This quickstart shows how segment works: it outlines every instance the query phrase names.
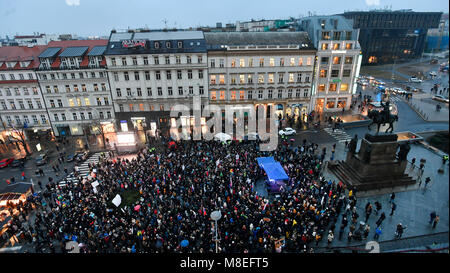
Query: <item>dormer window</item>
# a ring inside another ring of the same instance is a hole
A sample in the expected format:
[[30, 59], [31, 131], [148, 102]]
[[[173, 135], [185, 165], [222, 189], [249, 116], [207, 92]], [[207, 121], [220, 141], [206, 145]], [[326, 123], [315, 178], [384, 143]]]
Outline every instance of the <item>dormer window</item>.
[[182, 48], [183, 44], [180, 40], [177, 44], [178, 46], [178, 48]]
[[166, 42], [166, 48], [171, 48], [171, 43], [170, 42]]
[[159, 42], [155, 42], [154, 45], [154, 47], [158, 49], [160, 47]]
[[13, 68], [14, 67], [16, 63], [14, 62], [7, 62], [7, 67], [9, 68]]

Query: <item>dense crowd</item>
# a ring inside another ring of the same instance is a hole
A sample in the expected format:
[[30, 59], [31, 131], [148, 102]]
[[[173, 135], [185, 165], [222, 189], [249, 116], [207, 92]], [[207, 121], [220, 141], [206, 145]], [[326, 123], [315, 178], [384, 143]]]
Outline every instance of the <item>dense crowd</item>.
[[[256, 141], [223, 143], [215, 141], [177, 141], [177, 148], [143, 149], [132, 160], [116, 158], [102, 160], [95, 165], [90, 165], [92, 177], [82, 177], [75, 173], [81, 183], [71, 183], [63, 187], [53, 182], [49, 183], [41, 195], [31, 197], [29, 202], [43, 208], [38, 210], [30, 225], [20, 224], [24, 221], [15, 219], [14, 225], [23, 231], [23, 237], [34, 244], [38, 253], [45, 247], [52, 251], [66, 251], [66, 241], [77, 241], [81, 252], [193, 252], [215, 252], [214, 223], [210, 217], [211, 211], [220, 210], [223, 217], [218, 221], [219, 251], [227, 253], [244, 253], [279, 252], [274, 243], [283, 237], [283, 252], [311, 252], [323, 238], [333, 241], [336, 226], [356, 225], [356, 198], [354, 193], [347, 194], [344, 184], [326, 180], [320, 175], [325, 156], [319, 154], [318, 145], [306, 143], [295, 147], [286, 140], [274, 152], [260, 152]], [[260, 156], [274, 156], [282, 165], [290, 178], [286, 188], [277, 196], [264, 197], [256, 193], [255, 184], [265, 175], [255, 159]], [[111, 202], [118, 193], [125, 204], [124, 196], [131, 191], [137, 192], [137, 202], [117, 207]], [[346, 215], [341, 223], [336, 223], [340, 213]], [[190, 242], [186, 247], [180, 243], [184, 240]], [[94, 188], [92, 184], [95, 180], [100, 184]]]

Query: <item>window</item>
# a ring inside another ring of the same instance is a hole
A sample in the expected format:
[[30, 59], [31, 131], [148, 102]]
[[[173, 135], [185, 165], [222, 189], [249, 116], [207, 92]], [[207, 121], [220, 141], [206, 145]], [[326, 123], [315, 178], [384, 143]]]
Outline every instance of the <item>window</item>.
[[25, 108], [24, 104], [22, 100], [19, 100], [19, 105], [20, 109], [25, 109]]
[[344, 69], [343, 72], [343, 77], [350, 77], [351, 72], [352, 71], [348, 69]]
[[78, 118], [77, 113], [73, 113], [73, 120], [77, 120]]
[[274, 90], [270, 89], [268, 91], [268, 98], [271, 99], [273, 98], [273, 91]]
[[292, 92], [293, 90], [292, 89], [288, 89], [288, 98], [292, 98]]
[[105, 83], [101, 83], [102, 91], [106, 91], [106, 84]]
[[294, 73], [289, 73], [289, 81], [288, 79], [289, 83], [293, 83], [294, 81]]
[[71, 78], [74, 79], [75, 79], [75, 73], [71, 73]]
[[326, 31], [322, 32], [322, 40], [330, 40], [330, 32], [324, 32]]
[[[79, 78], [84, 78], [84, 77], [83, 73], [79, 73]], [[94, 73], [94, 78], [95, 76], [95, 72], [91, 72]]]
[[124, 109], [123, 104], [119, 104], [119, 110], [120, 112], [124, 112]]
[[179, 95], [183, 95], [183, 87], [178, 87], [178, 91]]
[[122, 64], [122, 66], [126, 66], [127, 64], [126, 58], [121, 58]]
[[98, 91], [99, 89], [98, 88], [98, 84], [94, 83], [96, 84], [93, 84], [94, 91]]
[[59, 121], [58, 113], [57, 115], [55, 112], [54, 117], [55, 122], [56, 121]]
[[85, 92], [87, 91], [86, 86], [87, 85], [83, 84], [82, 84], [81, 88], [82, 86], [82, 91]]
[[313, 58], [309, 57], [307, 59], [307, 64], [308, 66], [312, 65], [312, 59]]
[[192, 62], [191, 56], [187, 56], [187, 63], [189, 64], [193, 63]]
[[345, 34], [346, 32], [346, 36], [345, 40], [352, 40], [352, 31], [346, 31]]
[[133, 111], [133, 104], [129, 104], [129, 111]]
[[331, 108], [335, 108], [335, 99], [327, 99], [326, 108], [330, 109]]
[[63, 79], [67, 79], [67, 74], [66, 73], [62, 73], [62, 77]]
[[248, 63], [248, 67], [253, 67], [253, 58], [249, 58]]
[[161, 76], [160, 71], [155, 71], [155, 74], [156, 80], [161, 80]]
[[127, 96], [132, 96], [131, 88], [126, 88], [127, 94]]
[[231, 84], [236, 84], [236, 78], [233, 74], [231, 77]]
[[328, 64], [329, 60], [329, 57], [321, 57], [321, 64]]
[[107, 118], [112, 118], [111, 112], [109, 111], [107, 111]]
[[210, 67], [213, 67], [214, 69], [215, 65], [215, 59], [210, 59]]
[[333, 57], [333, 64], [340, 64], [341, 62], [341, 57]]
[[323, 69], [321, 69], [319, 74], [319, 78], [320, 77], [322, 78], [327, 77], [327, 70]]
[[177, 70], [177, 79], [182, 79], [182, 71], [181, 70]]
[[121, 97], [122, 96], [120, 88], [118, 88], [116, 89], [117, 97]]
[[158, 87], [157, 90], [158, 96], [162, 96], [162, 87]]
[[181, 63], [181, 59], [180, 56], [175, 56], [176, 60], [176, 64], [180, 64]]
[[137, 88], [137, 96], [141, 97], [142, 95], [142, 93], [141, 88]]
[[198, 61], [196, 62], [201, 63], [204, 62], [201, 60], [203, 60], [201, 55], [198, 55], [197, 58]]
[[116, 66], [116, 59], [115, 58], [111, 58], [111, 62], [112, 66]]
[[329, 90], [327, 91], [334, 91], [332, 92], [336, 91], [337, 84], [333, 83], [332, 83], [330, 84], [329, 85]]
[[245, 59], [241, 58], [239, 62], [240, 62], [240, 67], [245, 67]]
[[150, 98], [152, 95], [152, 90], [149, 86], [147, 89], [147, 94]]
[[63, 104], [61, 99], [59, 99], [57, 100], [58, 104], [59, 107], [63, 107]]
[[303, 74], [299, 73], [297, 75], [297, 82], [299, 82], [299, 84], [302, 80], [302, 75]]
[[10, 78], [11, 80], [15, 80], [14, 74], [10, 74]]
[[352, 43], [346, 43], [345, 49], [346, 48], [348, 50], [352, 49], [353, 45]]
[[220, 76], [219, 74], [219, 84], [225, 84], [225, 77], [222, 73]]
[[[29, 109], [33, 109], [34, 108], [33, 105], [32, 101], [30, 100], [27, 101], [27, 102]], [[6, 111], [6, 103], [5, 105], [4, 101], [2, 101], [3, 110], [4, 108]]]
[[19, 116], [15, 116], [16, 124], [22, 124], [21, 120]]
[[270, 58], [269, 61], [269, 66], [273, 67], [275, 65], [275, 61], [274, 58]]
[[9, 88], [5, 88], [6, 94], [6, 96], [11, 96], [11, 92]]
[[166, 44], [166, 48], [171, 48], [171, 42], [168, 42], [167, 40]]
[[325, 90], [325, 84], [319, 84], [318, 88], [319, 92], [324, 92]]
[[33, 74], [32, 73], [28, 73], [28, 79], [31, 79], [29, 80], [33, 79]]
[[333, 50], [339, 50], [340, 46], [340, 44], [338, 43], [334, 43], [333, 46]]
[[340, 31], [336, 31], [334, 32], [333, 33], [333, 40], [340, 40], [341, 38], [341, 32]]
[[81, 99], [79, 98], [75, 99], [77, 100], [77, 105], [80, 106], [81, 106]]
[[80, 114], [81, 120], [85, 120], [85, 116], [84, 112], [81, 112]]
[[295, 58], [290, 58], [290, 66], [294, 66], [295, 64]]
[[129, 79], [129, 77], [128, 72], [124, 72], [124, 78], [127, 82]]
[[143, 61], [144, 65], [148, 65], [148, 57], [143, 57]]
[[[239, 77], [239, 82], [240, 84], [244, 84], [245, 82], [245, 75], [244, 74], [240, 74]], [[270, 80], [270, 73], [269, 75], [269, 82]], [[273, 73], [272, 76], [273, 78]]]
[[[51, 89], [50, 86], [46, 86], [46, 91], [47, 93], [51, 93]], [[17, 95], [18, 95], [17, 92], [17, 88], [15, 88], [16, 94]]]
[[253, 99], [253, 95], [252, 97], [253, 91], [252, 90], [248, 90], [247, 93], [247, 98], [250, 99], [248, 100]]
[[280, 66], [284, 66], [284, 58], [280, 58], [279, 66], [280, 64]]
[[105, 105], [109, 105], [109, 101], [108, 97], [104, 97], [104, 103]]
[[296, 98], [300, 98], [301, 91], [302, 90], [298, 88], [297, 90], [296, 88]]
[[178, 41], [177, 44], [178, 48], [182, 48], [183, 44], [181, 41]]
[[99, 111], [99, 115], [100, 119], [104, 119], [104, 113], [101, 111]]
[[347, 100], [347, 98], [338, 98], [338, 100], [337, 107], [340, 108], [345, 108]]
[[264, 66], [264, 58], [260, 58], [259, 61], [259, 66], [262, 67]]
[[138, 81], [139, 79], [139, 72], [137, 71], [134, 72], [135, 80]]
[[278, 91], [278, 98], [281, 99], [282, 97], [282, 91], [284, 90], [280, 89]]
[[322, 43], [322, 48], [321, 46], [322, 50], [327, 50], [328, 48], [328, 43]]
[[55, 105], [54, 100], [50, 100], [50, 104], [51, 108], [55, 108]]
[[204, 95], [204, 87], [203, 86], [199, 86], [199, 95]]
[[284, 73], [277, 74], [279, 75], [279, 81], [277, 82], [282, 83], [284, 82]]
[[339, 70], [332, 70], [331, 73], [331, 77], [339, 77]]
[[65, 113], [61, 113], [61, 119], [64, 121], [66, 121], [66, 117]]
[[114, 80], [115, 81], [119, 81], [118, 72], [113, 72]]
[[248, 74], [248, 81], [246, 81], [250, 84], [253, 83], [253, 79], [252, 74]]
[[73, 99], [69, 99], [68, 102], [69, 100], [69, 106], [74, 107], [75, 106], [74, 101]]
[[224, 59], [220, 59], [219, 62], [219, 67], [223, 68], [224, 66]]
[[211, 96], [211, 100], [217, 100], [217, 98], [216, 91], [210, 91]]
[[264, 83], [264, 75], [262, 74], [258, 74], [258, 83], [261, 83], [259, 84]]
[[352, 64], [353, 60], [353, 57], [345, 57], [345, 64]]
[[[38, 89], [35, 87], [32, 88], [33, 92], [34, 95], [38, 95]], [[70, 92], [70, 89], [69, 90]]]
[[192, 70], [188, 70], [188, 79], [192, 79]]
[[210, 84], [216, 84], [216, 75], [210, 75]]
[[198, 70], [198, 77], [199, 79], [203, 79], [203, 70]]
[[[160, 57], [156, 56], [154, 58], [154, 64], [157, 65], [159, 64], [159, 58]], [[157, 44], [156, 42], [155, 45]]]
[[19, 76], [21, 80], [24, 80], [24, 78], [23, 74], [20, 73]]
[[150, 80], [150, 71], [146, 71], [144, 72], [145, 74], [145, 78], [146, 80]]
[[100, 98], [96, 98], [97, 106], [101, 106], [101, 102]]
[[165, 64], [170, 64], [170, 57], [169, 56], [165, 56]]
[[258, 90], [258, 99], [262, 99], [263, 97], [263, 90]]
[[168, 95], [171, 96], [173, 95], [173, 92], [172, 87], [168, 87]]
[[348, 84], [346, 83], [341, 83], [340, 87], [340, 91], [348, 91]]
[[139, 104], [139, 109], [140, 111], [144, 111], [144, 104], [142, 103]]
[[236, 100], [236, 91], [231, 91], [231, 100]]
[[233, 59], [231, 61], [231, 67], [233, 67], [233, 69], [236, 65], [236, 61], [237, 60]]

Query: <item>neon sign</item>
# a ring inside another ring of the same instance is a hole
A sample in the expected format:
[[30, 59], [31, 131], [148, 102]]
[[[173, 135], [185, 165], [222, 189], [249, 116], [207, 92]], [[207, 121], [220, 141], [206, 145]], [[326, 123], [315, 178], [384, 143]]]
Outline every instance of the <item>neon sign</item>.
[[126, 48], [132, 48], [140, 46], [145, 48], [146, 46], [146, 40], [123, 40], [122, 42], [122, 46]]

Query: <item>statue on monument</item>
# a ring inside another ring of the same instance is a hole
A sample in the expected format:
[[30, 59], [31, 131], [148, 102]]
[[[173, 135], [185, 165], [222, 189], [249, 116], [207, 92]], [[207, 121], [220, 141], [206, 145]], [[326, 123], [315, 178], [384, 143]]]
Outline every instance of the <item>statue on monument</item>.
[[399, 151], [397, 155], [399, 162], [403, 161], [407, 159], [407, 155], [409, 152], [411, 148], [409, 143], [407, 142], [399, 145], [400, 150]]
[[382, 120], [386, 122], [388, 122], [389, 121], [390, 109], [389, 110], [390, 106], [390, 102], [388, 101], [385, 103], [384, 104], [382, 100], [381, 103], [380, 101], [382, 108], [383, 106], [383, 110], [381, 112], [382, 116]]

